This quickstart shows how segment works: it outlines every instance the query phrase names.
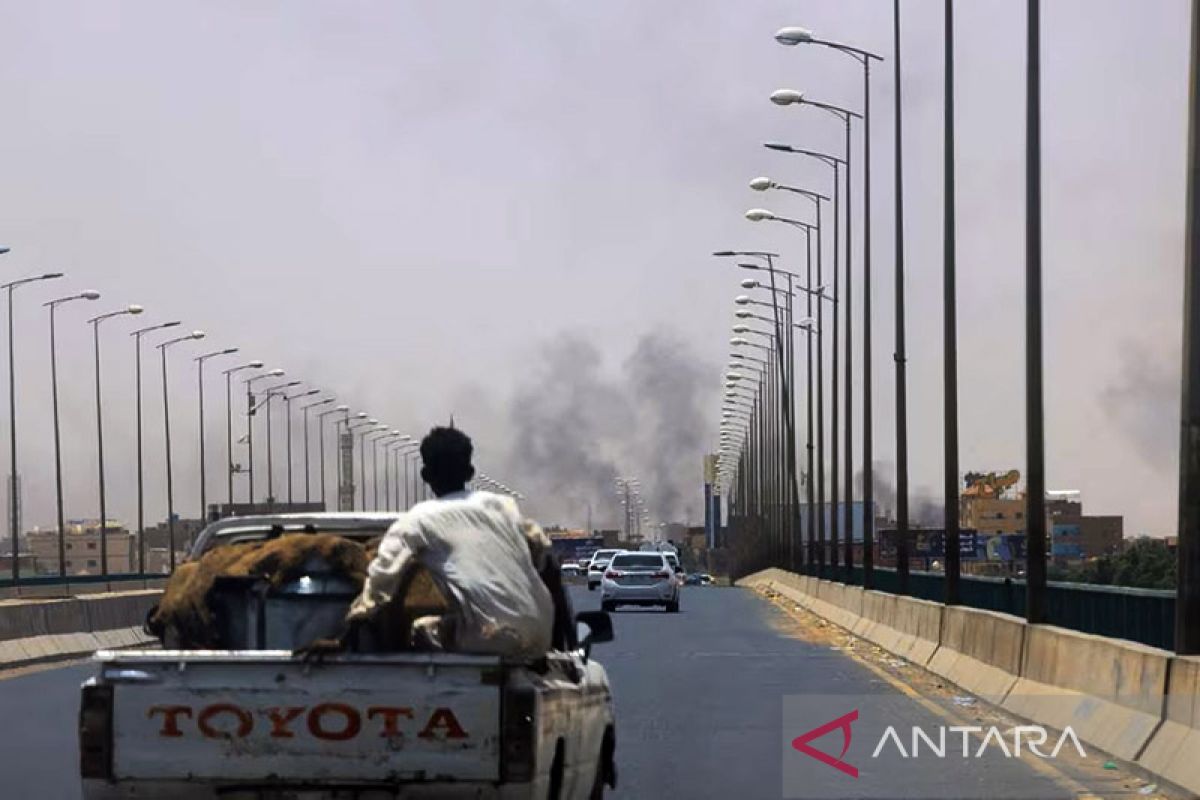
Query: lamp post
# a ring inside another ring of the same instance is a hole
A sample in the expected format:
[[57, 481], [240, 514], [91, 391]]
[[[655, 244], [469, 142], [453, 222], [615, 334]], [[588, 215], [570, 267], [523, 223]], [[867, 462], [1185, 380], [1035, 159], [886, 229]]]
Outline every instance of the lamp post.
[[326, 468], [325, 445], [325, 434], [324, 421], [325, 417], [338, 413], [348, 413], [349, 407], [345, 405], [340, 405], [332, 409], [317, 414], [319, 445], [320, 483], [320, 500], [324, 510], [328, 510], [326, 503]]
[[[43, 304], [49, 311], [51, 380], [52, 386], [52, 406], [55, 454], [56, 499], [56, 517], [58, 533], [59, 576], [63, 578], [66, 574], [65, 539], [65, 528], [60, 428], [58, 393], [55, 313], [59, 305], [78, 300], [96, 300], [101, 296], [97, 291], [88, 290], [80, 293], [52, 300]], [[17, 560], [13, 560], [16, 569]]]
[[944, 115], [943, 272], [944, 461], [944, 541], [945, 559], [944, 602], [949, 606], [960, 602], [960, 577], [961, 567], [960, 538], [957, 361], [956, 263], [955, 154], [954, 131], [954, 45], [953, 0], [945, 0], [944, 9]]
[[372, 476], [373, 506], [372, 510], [376, 511], [380, 511], [379, 500], [379, 477], [378, 446], [381, 441], [393, 435], [389, 428], [385, 427], [369, 435], [371, 443], [372, 459]]
[[[864, 99], [862, 112], [864, 149], [863, 234], [864, 242], [863, 265], [863, 421], [862, 441], [863, 455], [863, 548], [864, 588], [873, 588], [873, 505], [873, 447], [871, 295], [871, 157], [870, 70], [872, 61], [883, 61], [882, 57], [869, 51], [842, 43], [818, 38], [809, 30], [799, 27], [785, 27], [776, 32], [775, 39], [783, 45], [813, 44], [830, 48], [849, 56], [859, 62], [863, 69], [863, 91]], [[851, 286], [847, 283], [847, 294]]]
[[258, 381], [269, 378], [277, 378], [285, 375], [285, 370], [277, 368], [262, 374], [251, 377], [243, 381], [247, 392], [247, 433], [248, 455], [248, 500], [250, 504], [254, 505], [254, 462], [253, 439], [253, 418], [257, 410], [253, 393], [253, 384]]
[[[814, 474], [812, 421], [814, 411], [813, 404], [813, 336], [807, 338], [807, 364], [809, 435], [809, 465], [810, 499], [812, 494], [811, 483], [816, 480], [816, 508], [810, 508], [810, 543], [815, 538], [815, 559], [818, 574], [823, 575], [825, 566], [824, 503], [824, 456], [823, 359], [819, 334], [816, 341], [817, 359], [816, 413], [817, 417], [816, 444], [816, 470]], [[777, 215], [764, 209], [751, 209], [744, 214], [749, 221], [774, 221], [790, 225], [803, 231], [806, 237], [807, 286], [813, 286], [812, 259], [813, 233], [816, 233], [816, 250], [817, 282], [820, 283], [822, 275], [821, 218], [820, 201], [829, 199], [823, 195], [805, 190], [792, 190], [809, 197], [814, 201], [817, 211], [817, 224], [813, 225], [802, 221]], [[806, 295], [807, 314], [811, 317], [813, 312], [811, 293]], [[758, 282], [743, 282], [743, 286], [750, 288]], [[818, 301], [817, 316], [821, 316], [821, 305]], [[789, 292], [794, 291], [794, 287], [789, 286]], [[789, 316], [789, 329], [792, 324]]]
[[[132, 304], [127, 307], [91, 318], [87, 321], [93, 328], [95, 375], [98, 458], [98, 489], [99, 495], [101, 562], [101, 574], [106, 576], [108, 572], [107, 551], [107, 516], [103, 446], [103, 428], [99, 326], [105, 320], [125, 315], [138, 315], [144, 311], [140, 305]], [[14, 575], [17, 565], [14, 560]]]
[[203, 354], [194, 358], [197, 365], [198, 389], [198, 410], [200, 493], [201, 514], [199, 519], [207, 520], [206, 464], [205, 449], [204, 383], [203, 378], [204, 363], [211, 358], [237, 353], [239, 348], [228, 348]]
[[1026, 432], [1027, 484], [1026, 603], [1027, 621], [1032, 624], [1046, 622], [1046, 543], [1042, 320], [1041, 161], [1040, 122], [1040, 0], [1028, 0], [1027, 20], [1026, 201]]
[[[835, 546], [832, 559], [833, 567], [837, 566], [836, 543], [838, 531], [837, 507], [841, 496], [838, 483], [839, 452], [838, 443], [838, 417], [839, 367], [838, 360], [839, 308], [844, 306], [845, 325], [844, 332], [844, 417], [843, 421], [844, 449], [841, 460], [845, 497], [841, 517], [844, 534], [843, 575], [846, 582], [851, 581], [853, 560], [853, 409], [853, 271], [853, 201], [851, 129], [852, 115], [845, 113], [845, 157], [841, 158], [822, 152], [799, 148], [776, 142], [765, 143], [765, 147], [775, 151], [801, 155], [815, 159], [834, 168], [834, 273], [832, 289], [834, 298], [845, 301], [832, 303], [832, 337], [834, 342], [831, 367], [832, 376], [831, 441], [830, 455], [831, 473], [831, 495], [834, 512], [831, 516], [831, 531]], [[846, 188], [844, 206], [845, 223], [844, 246], [844, 289], [839, 288], [838, 255], [840, 238], [838, 222], [842, 206], [839, 200], [840, 168], [843, 164], [845, 168]]]
[[184, 342], [204, 339], [204, 331], [196, 330], [187, 335], [174, 338], [156, 345], [160, 352], [161, 362], [163, 402], [165, 450], [165, 464], [167, 499], [168, 542], [169, 546], [169, 568], [172, 573], [175, 568], [175, 519], [173, 501], [173, 476], [171, 446], [167, 360], [167, 351], [171, 347]]
[[[321, 392], [317, 389], [312, 389], [293, 395], [281, 394], [285, 406], [286, 426], [286, 450], [287, 468], [286, 472], [287, 480], [287, 493], [289, 506], [294, 503], [292, 444], [293, 446], [291, 401], [305, 397], [310, 397]], [[307, 478], [307, 416], [305, 416], [306, 480]]]
[[36, 282], [61, 278], [64, 273], [46, 273], [0, 284], [0, 288], [7, 291], [8, 331], [9, 335], [8, 348], [10, 419], [10, 533], [12, 544], [12, 573], [14, 580], [19, 578], [19, 562], [18, 553], [20, 505], [17, 471], [17, 436], [15, 394], [15, 331], [13, 315], [13, 295], [16, 288]]
[[387, 426], [380, 426], [378, 419], [370, 418], [367, 426], [359, 427], [359, 453], [361, 482], [360, 483], [360, 510], [367, 511], [366, 494], [366, 452], [367, 436], [377, 434], [380, 429]]
[[335, 403], [336, 397], [328, 397], [301, 407], [302, 414], [304, 445], [304, 468], [305, 504], [311, 503], [310, 456], [309, 413], [310, 409]]
[[403, 473], [403, 505], [399, 510], [403, 511], [411, 507], [414, 496], [411, 492], [414, 483], [410, 480], [409, 461], [409, 456], [419, 451], [419, 444], [409, 439], [401, 442], [396, 448], [399, 459], [397, 467], [398, 477], [402, 465]]
[[[366, 417], [365, 412], [360, 412], [353, 421], [346, 421], [345, 432], [351, 435], [351, 443], [353, 443], [353, 436], [354, 432], [359, 432], [359, 440], [360, 468], [359, 473], [360, 505], [358, 510], [365, 510], [365, 457], [362, 451], [363, 446], [362, 439], [364, 433], [378, 425], [378, 419]], [[353, 505], [354, 484], [351, 482], [349, 486], [351, 505]], [[353, 459], [351, 454], [351, 464]]]
[[1192, 0], [1191, 14], [1190, 73], [1188, 120], [1188, 176], [1186, 192], [1186, 216], [1182, 346], [1181, 417], [1179, 463], [1177, 584], [1175, 614], [1175, 650], [1178, 655], [1200, 655], [1200, 77], [1200, 1]]
[[144, 508], [144, 476], [142, 402], [141, 339], [146, 333], [175, 327], [182, 324], [178, 321], [171, 321], [135, 330], [129, 334], [135, 341], [135, 401], [137, 453], [137, 479], [138, 491], [137, 512], [139, 573], [145, 573], [145, 531]]
[[227, 485], [227, 505], [232, 506], [234, 501], [233, 482], [233, 476], [238, 470], [233, 460], [232, 406], [232, 374], [249, 369], [262, 369], [263, 361], [255, 360], [223, 371], [226, 385], [227, 449], [226, 469]]
[[266, 407], [266, 433], [267, 455], [268, 485], [267, 504], [274, 506], [276, 499], [274, 494], [273, 471], [273, 443], [271, 410], [273, 405], [272, 401], [275, 396], [279, 396], [285, 393], [287, 389], [299, 385], [302, 381], [295, 380], [269, 387], [264, 392], [264, 400], [259, 404]]

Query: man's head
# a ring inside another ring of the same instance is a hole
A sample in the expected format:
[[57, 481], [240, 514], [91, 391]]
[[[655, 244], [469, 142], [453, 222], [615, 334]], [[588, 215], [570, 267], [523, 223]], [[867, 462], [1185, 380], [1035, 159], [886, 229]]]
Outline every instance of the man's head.
[[451, 427], [434, 427], [423, 439], [420, 446], [420, 452], [423, 463], [421, 477], [438, 497], [465, 489], [465, 485], [475, 475], [471, 461], [473, 448], [470, 438], [458, 429]]

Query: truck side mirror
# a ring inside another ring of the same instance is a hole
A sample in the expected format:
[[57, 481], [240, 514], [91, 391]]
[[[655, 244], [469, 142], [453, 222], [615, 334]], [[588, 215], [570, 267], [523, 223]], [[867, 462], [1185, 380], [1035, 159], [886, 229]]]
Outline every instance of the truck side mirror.
[[613, 641], [614, 636], [612, 623], [610, 615], [605, 611], [593, 610], [581, 612], [576, 616], [576, 625], [586, 626], [587, 630], [580, 638], [580, 645], [583, 650], [585, 659], [590, 656], [590, 649], [593, 644]]

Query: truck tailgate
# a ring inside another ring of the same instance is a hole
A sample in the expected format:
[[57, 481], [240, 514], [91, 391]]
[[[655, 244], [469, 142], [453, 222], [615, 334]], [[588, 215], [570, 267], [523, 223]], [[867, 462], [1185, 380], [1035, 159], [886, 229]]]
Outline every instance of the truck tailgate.
[[160, 780], [181, 779], [244, 782], [389, 782], [416, 780], [496, 781], [500, 770], [501, 665], [496, 658], [444, 655], [346, 656], [309, 667], [292, 659], [288, 652], [189, 652], [100, 654], [103, 680], [113, 687], [113, 776], [118, 780]]

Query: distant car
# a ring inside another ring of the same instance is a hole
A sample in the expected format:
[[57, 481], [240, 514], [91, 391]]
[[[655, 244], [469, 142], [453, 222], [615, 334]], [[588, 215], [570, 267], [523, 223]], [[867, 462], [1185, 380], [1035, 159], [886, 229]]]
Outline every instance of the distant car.
[[683, 568], [676, 553], [667, 551], [662, 553], [670, 565], [675, 575], [676, 580], [679, 585], [683, 586], [688, 573]]
[[694, 573], [686, 576], [685, 580], [685, 584], [691, 586], [699, 586], [704, 584], [703, 580], [704, 576], [698, 573]]
[[603, 549], [595, 552], [592, 557], [587, 570], [587, 582], [588, 590], [592, 591], [601, 585], [603, 572], [611, 560], [615, 555], [625, 551], [618, 549]]
[[584, 574], [585, 568], [575, 562], [565, 562], [560, 567], [561, 574], [565, 576], [576, 577]]
[[702, 584], [707, 585], [711, 584], [715, 581], [712, 575], [705, 573], [700, 576]]
[[601, 608], [606, 611], [614, 610], [618, 605], [663, 605], [668, 612], [674, 613], [679, 611], [680, 584], [664, 554], [647, 552], [628, 552], [614, 555], [603, 574], [601, 589]]

